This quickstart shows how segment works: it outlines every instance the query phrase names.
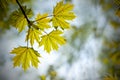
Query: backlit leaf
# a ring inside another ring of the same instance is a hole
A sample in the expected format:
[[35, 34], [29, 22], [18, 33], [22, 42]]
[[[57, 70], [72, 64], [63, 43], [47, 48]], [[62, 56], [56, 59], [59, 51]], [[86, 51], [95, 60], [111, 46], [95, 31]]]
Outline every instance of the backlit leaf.
[[54, 27], [59, 26], [63, 29], [69, 28], [70, 25], [69, 24], [67, 21], [68, 20], [73, 20], [75, 17], [74, 13], [72, 12], [73, 8], [73, 5], [68, 3], [67, 4], [63, 4], [63, 1], [62, 1], [58, 3], [57, 4], [53, 11], [53, 16], [52, 20], [53, 26], [56, 26]]
[[[19, 9], [13, 12], [12, 13], [10, 16], [9, 20], [11, 25], [17, 28], [19, 32], [20, 32], [25, 29], [25, 28], [28, 24], [26, 19], [23, 14], [20, 8]], [[33, 14], [31, 9], [27, 9], [26, 6], [22, 6], [24, 10], [26, 15], [27, 15], [28, 18], [32, 17], [32, 13]]]
[[42, 36], [42, 39], [40, 43], [40, 46], [44, 45], [44, 51], [45, 49], [48, 53], [53, 49], [54, 50], [58, 50], [58, 45], [62, 45], [65, 44], [65, 39], [61, 36], [59, 35], [63, 33], [62, 31], [56, 30], [57, 31], [53, 31], [46, 35]]
[[24, 47], [20, 47], [13, 49], [11, 52], [11, 54], [15, 54], [17, 55], [13, 58], [14, 66], [15, 67], [22, 65], [22, 67], [25, 71], [26, 70], [30, 67], [30, 64], [35, 67], [37, 68], [38, 67], [38, 63], [40, 63], [38, 58], [40, 57], [40, 54], [32, 48]]
[[28, 32], [27, 36], [26, 37], [26, 41], [30, 40], [31, 47], [32, 45], [33, 47], [34, 41], [40, 42], [38, 41], [40, 41], [40, 37], [41, 33], [39, 30], [34, 29], [30, 29]]
[[36, 18], [37, 23], [38, 27], [38, 28], [42, 29], [42, 30], [46, 28], [50, 28], [49, 24], [48, 24], [50, 20], [48, 17], [47, 19], [48, 15], [49, 14], [42, 14], [44, 15], [38, 14]]

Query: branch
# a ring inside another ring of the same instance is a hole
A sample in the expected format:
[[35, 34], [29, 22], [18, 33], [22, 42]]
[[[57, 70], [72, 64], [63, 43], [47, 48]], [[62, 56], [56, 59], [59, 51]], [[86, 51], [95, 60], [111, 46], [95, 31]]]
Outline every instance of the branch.
[[30, 23], [30, 22], [26, 14], [25, 13], [25, 12], [23, 8], [19, 2], [18, 0], [16, 0], [16, 1], [20, 8], [22, 12], [28, 23], [29, 25]]
[[[16, 1], [20, 8], [22, 12], [28, 23], [28, 28], [29, 26], [27, 38], [28, 39], [29, 38], [30, 30], [31, 26], [30, 28], [30, 21], [27, 16], [23, 8], [19, 2], [18, 0], [16, 0]], [[28, 48], [29, 44], [27, 39], [27, 48]]]

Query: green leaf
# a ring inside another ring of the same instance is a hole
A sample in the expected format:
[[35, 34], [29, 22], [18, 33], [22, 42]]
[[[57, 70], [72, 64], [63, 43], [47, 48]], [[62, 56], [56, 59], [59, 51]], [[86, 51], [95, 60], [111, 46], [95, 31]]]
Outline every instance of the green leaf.
[[[28, 24], [28, 23], [20, 8], [19, 9], [13, 12], [12, 13], [10, 16], [9, 20], [11, 25], [17, 28], [19, 32], [20, 32], [25, 29], [25, 28]], [[26, 15], [27, 15], [28, 18], [31, 18], [33, 14], [32, 10], [31, 9], [27, 9], [26, 6], [22, 6], [23, 10], [24, 10]]]

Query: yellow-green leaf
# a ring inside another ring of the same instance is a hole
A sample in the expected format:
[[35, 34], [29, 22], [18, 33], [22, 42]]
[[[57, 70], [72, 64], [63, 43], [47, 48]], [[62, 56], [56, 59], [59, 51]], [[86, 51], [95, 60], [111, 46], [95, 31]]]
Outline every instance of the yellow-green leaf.
[[112, 56], [109, 58], [111, 58], [111, 62], [112, 62], [117, 65], [118, 64], [119, 66], [120, 62], [120, 52], [119, 51], [110, 55]]
[[26, 37], [26, 41], [30, 40], [31, 47], [32, 45], [33, 47], [34, 41], [39, 42], [40, 41], [40, 37], [41, 33], [39, 30], [34, 29], [30, 29], [29, 28], [28, 33]]
[[50, 71], [49, 73], [51, 77], [56, 77], [57, 76], [57, 72], [55, 71]]
[[110, 21], [111, 26], [115, 29], [118, 29], [120, 27], [120, 23], [116, 21]]
[[104, 78], [103, 80], [118, 80], [117, 76], [110, 75], [105, 77]]
[[54, 27], [59, 26], [63, 29], [69, 28], [70, 26], [68, 22], [66, 21], [69, 20], [73, 20], [75, 17], [74, 13], [72, 12], [73, 8], [73, 5], [68, 3], [67, 4], [63, 4], [63, 1], [62, 1], [58, 3], [57, 4], [53, 11], [53, 16], [52, 20], [53, 26], [56, 26]]
[[120, 0], [114, 0], [114, 2], [116, 5], [120, 5]]
[[116, 14], [119, 18], [120, 16], [120, 10], [119, 8], [116, 12]]
[[15, 54], [17, 55], [13, 58], [14, 66], [15, 67], [22, 65], [22, 67], [25, 71], [26, 70], [30, 67], [30, 64], [36, 68], [38, 67], [38, 63], [40, 63], [38, 58], [40, 57], [40, 54], [32, 48], [25, 47], [21, 47], [21, 46], [17, 48], [16, 48], [11, 51], [11, 54]]
[[40, 80], [46, 80], [46, 76], [45, 75], [41, 75], [40, 78]]
[[[20, 8], [19, 9], [13, 12], [12, 13], [10, 16], [9, 20], [11, 25], [17, 28], [19, 32], [20, 32], [25, 29], [25, 28], [27, 25], [28, 24], [26, 19], [23, 14]], [[23, 10], [24, 8], [25, 14], [26, 14], [28, 18], [32, 17], [33, 14], [31, 9], [27, 9], [26, 6], [22, 6]]]
[[66, 41], [65, 40], [62, 36], [60, 36], [63, 32], [59, 30], [55, 30], [57, 31], [53, 31], [46, 35], [42, 36], [42, 39], [40, 43], [40, 46], [44, 45], [44, 51], [45, 49], [48, 53], [52, 50], [58, 50], [58, 45], [62, 45], [65, 44]]
[[48, 17], [47, 19], [48, 15], [49, 14], [42, 14], [44, 15], [38, 14], [36, 18], [38, 29], [39, 27], [42, 31], [43, 30], [47, 28], [50, 28], [49, 24], [48, 24], [50, 20]]

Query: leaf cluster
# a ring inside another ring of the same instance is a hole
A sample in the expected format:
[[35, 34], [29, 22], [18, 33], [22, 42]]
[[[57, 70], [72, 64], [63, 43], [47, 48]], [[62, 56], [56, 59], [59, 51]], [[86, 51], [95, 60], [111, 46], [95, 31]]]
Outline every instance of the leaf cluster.
[[[17, 10], [12, 12], [12, 14], [10, 16], [10, 24], [17, 29], [19, 33], [23, 31], [23, 30], [27, 30], [26, 34], [26, 38], [25, 41], [27, 42], [27, 46], [21, 46], [17, 48], [13, 49], [11, 53], [13, 54], [13, 53], [17, 55], [13, 58], [14, 63], [14, 67], [22, 65], [22, 67], [25, 71], [26, 70], [30, 67], [30, 61], [32, 65], [32, 66], [37, 67], [39, 62], [37, 58], [41, 56], [37, 54], [39, 53], [35, 51], [34, 48], [34, 43], [36, 42], [39, 46], [39, 47], [43, 46], [45, 51], [49, 53], [53, 50], [58, 50], [59, 46], [65, 44], [66, 42], [65, 38], [62, 36], [61, 35], [63, 34], [64, 30], [70, 28], [70, 25], [68, 21], [73, 20], [75, 17], [75, 15], [73, 11], [73, 5], [69, 3], [64, 4], [63, 0], [58, 3], [57, 4], [54, 8], [53, 11], [52, 15], [50, 15], [47, 13], [42, 14], [38, 13], [35, 17], [34, 19], [33, 15], [33, 11], [32, 10], [27, 8], [26, 6], [22, 6], [18, 1], [19, 0], [16, 0], [16, 1], [20, 8]], [[50, 31], [50, 32], [48, 31], [49, 29]]]

